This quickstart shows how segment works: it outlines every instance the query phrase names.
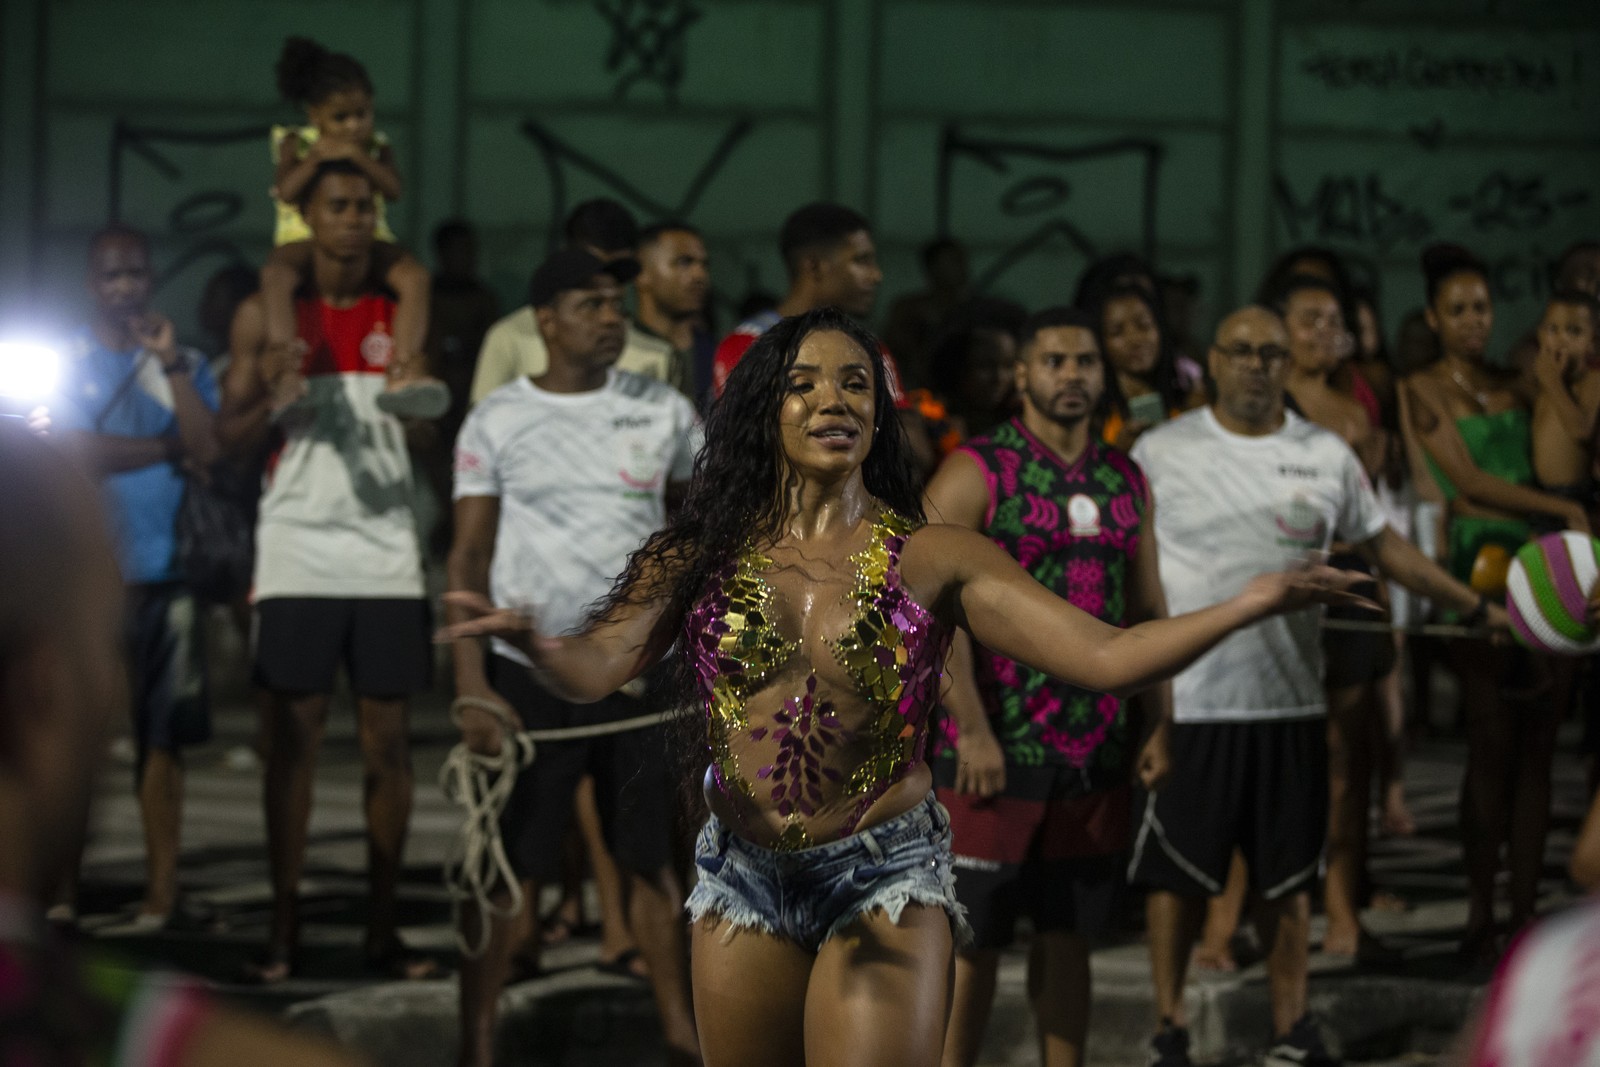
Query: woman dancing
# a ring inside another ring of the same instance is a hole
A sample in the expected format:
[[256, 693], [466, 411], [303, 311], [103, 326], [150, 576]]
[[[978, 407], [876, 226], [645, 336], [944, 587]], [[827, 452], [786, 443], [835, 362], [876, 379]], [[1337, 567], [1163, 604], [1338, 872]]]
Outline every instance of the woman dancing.
[[922, 757], [948, 637], [958, 625], [995, 651], [1088, 688], [1129, 693], [1174, 673], [1237, 627], [1318, 601], [1355, 602], [1347, 575], [1321, 566], [1259, 576], [1235, 597], [1203, 611], [1122, 630], [1102, 623], [1047, 592], [990, 540], [965, 528], [925, 524], [876, 339], [835, 311], [823, 309], [784, 320], [765, 333], [735, 370], [713, 412], [685, 504], [631, 559], [614, 592], [581, 634], [541, 636], [533, 619], [472, 594], [451, 594], [460, 619], [443, 637], [500, 636], [526, 650], [540, 684], [572, 701], [597, 701], [680, 646], [672, 668], [706, 716], [710, 759], [702, 783], [712, 814], [696, 842], [699, 882], [687, 903], [693, 924], [693, 984], [702, 1051], [707, 1064], [937, 1064], [944, 1034], [951, 953], [965, 926], [953, 892], [947, 815], [931, 796], [931, 772]]

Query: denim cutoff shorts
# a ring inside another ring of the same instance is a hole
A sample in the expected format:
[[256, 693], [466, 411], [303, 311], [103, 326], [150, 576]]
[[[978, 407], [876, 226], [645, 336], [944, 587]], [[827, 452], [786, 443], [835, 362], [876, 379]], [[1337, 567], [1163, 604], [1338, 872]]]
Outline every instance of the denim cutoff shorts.
[[859, 918], [880, 908], [895, 923], [909, 903], [942, 908], [949, 916], [958, 947], [970, 941], [964, 910], [957, 900], [951, 862], [950, 815], [931, 795], [904, 814], [841, 839], [807, 849], [781, 852], [748, 842], [712, 815], [698, 836], [695, 853], [698, 881], [685, 903], [691, 921], [718, 915], [733, 928], [752, 929], [788, 939], [812, 951]]

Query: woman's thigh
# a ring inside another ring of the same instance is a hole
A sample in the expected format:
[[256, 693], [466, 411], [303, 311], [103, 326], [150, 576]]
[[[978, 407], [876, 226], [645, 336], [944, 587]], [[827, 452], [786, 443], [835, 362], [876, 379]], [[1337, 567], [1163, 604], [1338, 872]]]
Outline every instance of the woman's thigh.
[[949, 917], [941, 907], [913, 905], [906, 907], [897, 924], [875, 911], [823, 944], [812, 968], [805, 1006], [805, 1038], [808, 1064], [832, 1067], [934, 1067], [940, 1062], [949, 1004], [953, 942]]
[[713, 916], [696, 921], [692, 927], [692, 979], [695, 1015], [705, 1067], [802, 1067], [805, 1063], [805, 1018], [807, 989], [815, 957], [795, 943], [781, 937], [748, 930], [730, 929], [725, 921]]

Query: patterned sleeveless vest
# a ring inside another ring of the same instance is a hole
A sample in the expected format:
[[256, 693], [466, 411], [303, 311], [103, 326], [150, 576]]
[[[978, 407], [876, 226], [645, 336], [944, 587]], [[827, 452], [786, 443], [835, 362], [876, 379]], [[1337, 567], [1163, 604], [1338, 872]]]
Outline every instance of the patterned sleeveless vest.
[[[1141, 470], [1126, 454], [1092, 439], [1074, 463], [1066, 464], [1015, 418], [961, 447], [983, 470], [991, 503], [982, 532], [1016, 559], [1042, 586], [1112, 626], [1126, 626], [1131, 568], [1148, 499], [1148, 486]], [[1131, 759], [1129, 728], [1119, 698], [1078, 688], [976, 646], [977, 680], [998, 739], [1010, 763], [1023, 766], [1062, 765], [1080, 769], [1085, 793], [1125, 783]], [[946, 723], [947, 741], [953, 739], [954, 723]]]

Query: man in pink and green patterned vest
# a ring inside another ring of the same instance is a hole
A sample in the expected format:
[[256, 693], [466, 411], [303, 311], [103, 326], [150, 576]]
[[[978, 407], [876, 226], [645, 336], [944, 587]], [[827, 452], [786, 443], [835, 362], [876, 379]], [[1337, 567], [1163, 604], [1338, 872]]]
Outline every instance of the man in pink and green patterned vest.
[[[1030, 974], [1043, 1063], [1052, 1066], [1082, 1064], [1090, 994], [1089, 945], [1113, 924], [1132, 832], [1130, 781], [1136, 771], [1148, 787], [1165, 774], [1169, 690], [1164, 684], [1145, 698], [1143, 732], [1117, 697], [1082, 690], [975, 646], [961, 634], [950, 662], [945, 743], [935, 768], [939, 799], [951, 812], [957, 891], [975, 931], [975, 942], [957, 956], [954, 998], [944, 1057], [946, 1067], [975, 1063], [994, 994], [999, 952], [1012, 942], [1018, 917], [1028, 916], [1034, 928]], [[1023, 413], [953, 452], [927, 488], [928, 519], [967, 526], [991, 536], [1045, 587], [1105, 622], [1121, 627], [1166, 614], [1157, 572], [1149, 495], [1144, 475], [1127, 454], [1101, 443], [1094, 426], [1111, 383], [1091, 319], [1074, 308], [1038, 312], [1023, 326], [1014, 373]]]

